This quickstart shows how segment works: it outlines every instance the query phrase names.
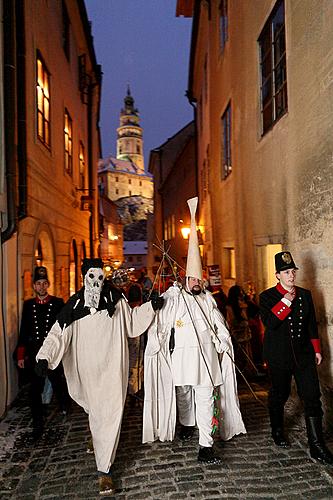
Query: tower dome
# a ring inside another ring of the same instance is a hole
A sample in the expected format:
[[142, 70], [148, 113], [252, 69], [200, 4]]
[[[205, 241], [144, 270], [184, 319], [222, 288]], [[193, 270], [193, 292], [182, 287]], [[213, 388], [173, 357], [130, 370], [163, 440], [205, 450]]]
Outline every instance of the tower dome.
[[124, 106], [121, 110], [120, 115], [120, 125], [117, 130], [117, 159], [125, 160], [129, 160], [137, 166], [137, 173], [144, 173], [143, 141], [143, 130], [140, 125], [140, 119], [138, 110], [134, 104], [134, 99], [131, 93], [129, 85], [128, 84], [127, 93], [124, 99]]

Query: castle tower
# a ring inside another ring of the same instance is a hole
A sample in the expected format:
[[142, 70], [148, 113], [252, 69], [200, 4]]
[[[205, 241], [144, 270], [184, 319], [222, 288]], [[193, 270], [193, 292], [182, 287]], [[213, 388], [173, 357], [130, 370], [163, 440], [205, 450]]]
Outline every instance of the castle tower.
[[131, 94], [129, 86], [128, 87], [126, 96], [124, 99], [124, 107], [120, 113], [120, 126], [117, 130], [117, 159], [124, 160], [129, 160], [136, 165], [138, 174], [144, 174], [143, 140], [143, 131], [139, 124], [140, 121], [138, 109], [134, 107], [134, 100]]

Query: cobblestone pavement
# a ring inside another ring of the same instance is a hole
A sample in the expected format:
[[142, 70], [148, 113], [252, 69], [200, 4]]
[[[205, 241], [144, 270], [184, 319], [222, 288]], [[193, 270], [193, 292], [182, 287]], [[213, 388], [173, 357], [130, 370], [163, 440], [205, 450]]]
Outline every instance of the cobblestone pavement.
[[[186, 498], [205, 499], [312, 499], [333, 499], [333, 467], [326, 467], [318, 464], [308, 457], [303, 419], [297, 405], [288, 404], [286, 424], [292, 444], [290, 450], [278, 449], [273, 445], [270, 436], [267, 412], [244, 387], [240, 392], [241, 407], [248, 434], [236, 437], [228, 442], [216, 442], [216, 449], [224, 460], [221, 465], [204, 466], [197, 462], [197, 434], [186, 445], [178, 439], [171, 443], [141, 444], [141, 428], [142, 410], [140, 406], [126, 406], [120, 443], [114, 467], [114, 475], [117, 491], [115, 499], [182, 499]], [[42, 438], [34, 445], [31, 439], [31, 421], [24, 392], [0, 423], [0, 499], [80, 499], [99, 498], [94, 456], [86, 453], [86, 445], [89, 438], [87, 418], [83, 411], [75, 404], [69, 416], [61, 416], [54, 404], [49, 405], [46, 430]], [[254, 385], [257, 395], [266, 403], [267, 391], [258, 385]], [[326, 440], [333, 449], [333, 434]]]

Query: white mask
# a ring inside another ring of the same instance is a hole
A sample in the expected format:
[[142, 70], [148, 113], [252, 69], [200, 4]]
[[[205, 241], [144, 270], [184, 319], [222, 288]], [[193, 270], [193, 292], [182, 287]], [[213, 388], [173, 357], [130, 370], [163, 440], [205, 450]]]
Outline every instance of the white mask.
[[105, 276], [104, 271], [100, 268], [90, 268], [87, 272], [84, 279], [85, 291], [84, 289], [85, 306], [91, 308], [97, 309], [99, 304], [100, 298], [100, 294], [102, 289], [103, 283]]

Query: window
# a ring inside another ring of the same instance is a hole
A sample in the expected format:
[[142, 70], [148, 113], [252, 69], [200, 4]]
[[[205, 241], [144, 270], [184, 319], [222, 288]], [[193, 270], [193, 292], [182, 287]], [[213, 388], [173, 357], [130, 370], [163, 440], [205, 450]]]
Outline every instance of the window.
[[[79, 183], [80, 189], [84, 189], [85, 187], [85, 153], [83, 144], [80, 141], [79, 156]], [[104, 182], [103, 185], [104, 187]]]
[[50, 77], [48, 72], [40, 56], [37, 54], [37, 80], [36, 84], [37, 100], [37, 134], [40, 141], [44, 143], [48, 147], [50, 147]]
[[275, 271], [275, 254], [282, 251], [282, 246], [279, 242], [274, 244], [260, 245], [256, 246], [257, 277], [258, 289], [259, 292], [276, 284]]
[[115, 177], [115, 181], [118, 182], [118, 177]]
[[137, 154], [141, 154], [139, 153], [141, 152], [139, 143], [137, 143], [136, 148]]
[[224, 274], [226, 279], [236, 279], [236, 273], [235, 256], [235, 252], [234, 248], [224, 248], [223, 251], [224, 263], [223, 261]]
[[119, 189], [116, 189], [115, 192], [117, 194], [119, 194]]
[[142, 186], [142, 181], [140, 179], [139, 183], [139, 186]]
[[132, 194], [132, 193], [129, 189], [129, 196], [133, 195]]
[[221, 176], [224, 181], [232, 171], [231, 145], [231, 104], [229, 103], [221, 119], [221, 150], [222, 148], [221, 155], [222, 161]]
[[228, 0], [221, 0], [219, 8], [220, 14], [220, 47], [222, 52], [223, 52], [226, 42], [228, 39]]
[[41, 266], [43, 262], [43, 254], [41, 242], [39, 239], [38, 242], [37, 246], [35, 250], [35, 265], [37, 266]]
[[284, 0], [279, 0], [264, 27], [258, 41], [259, 45], [260, 62], [261, 82], [261, 105], [262, 127], [262, 134], [265, 134], [280, 117], [288, 110], [287, 95], [286, 54], [284, 11]]
[[73, 165], [72, 156], [72, 121], [70, 116], [67, 110], [65, 110], [64, 121], [64, 138], [65, 160], [65, 171], [70, 175], [72, 175], [72, 169]]
[[62, 43], [65, 54], [67, 59], [69, 60], [70, 58], [70, 23], [65, 1], [63, 0], [62, 3]]
[[131, 179], [128, 179], [128, 184], [131, 184]]

